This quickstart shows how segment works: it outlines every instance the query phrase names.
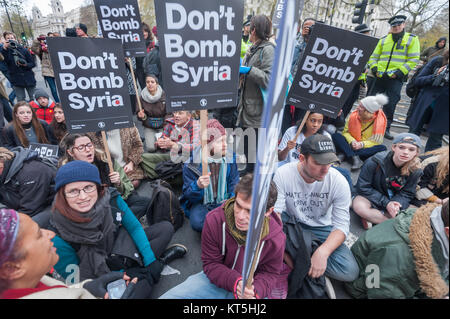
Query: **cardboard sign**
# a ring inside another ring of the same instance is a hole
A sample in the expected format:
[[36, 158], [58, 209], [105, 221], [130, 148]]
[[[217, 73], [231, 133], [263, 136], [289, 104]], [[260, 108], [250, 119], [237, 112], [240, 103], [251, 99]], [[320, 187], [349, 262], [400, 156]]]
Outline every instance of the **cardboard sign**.
[[241, 37], [244, 5], [243, 0], [215, 0], [203, 1], [200, 6], [198, 0], [155, 0], [155, 9], [156, 13], [160, 48], [160, 55], [164, 85], [167, 99], [166, 104], [167, 111], [211, 109], [236, 106], [239, 80], [239, 72]]
[[95, 7], [97, 14], [102, 35], [106, 38], [113, 39], [118, 39], [122, 41], [123, 45], [124, 53], [126, 57], [137, 56], [146, 56], [146, 47], [142, 29], [142, 25], [137, 0], [94, 0]]
[[54, 37], [47, 39], [56, 81], [69, 132], [76, 133], [95, 132], [101, 130], [106, 131], [134, 126], [133, 122], [130, 99], [127, 82], [125, 64], [125, 59], [123, 55], [122, 44], [120, 40], [85, 38]]
[[59, 148], [57, 145], [44, 144], [34, 143], [30, 143], [29, 149], [38, 152], [38, 156], [42, 158], [58, 158], [58, 154]]
[[246, 247], [244, 259], [244, 266], [242, 275], [244, 284], [251, 275], [252, 265], [258, 254], [258, 248], [264, 219], [264, 215], [267, 210], [267, 203], [269, 190], [273, 175], [278, 162], [277, 158], [278, 154], [277, 147], [279, 135], [282, 123], [284, 108], [289, 81], [290, 71], [290, 67], [292, 63], [295, 40], [295, 36], [298, 24], [299, 11], [303, 9], [303, 0], [300, 5], [298, 0], [286, 0], [284, 11], [277, 40], [274, 62], [267, 92], [267, 98], [265, 102], [263, 118], [263, 126], [264, 130], [260, 131], [260, 136], [258, 142], [258, 153], [254, 175], [252, 195], [252, 205], [250, 215], [249, 228], [247, 234]]
[[322, 24], [316, 23], [299, 64], [288, 98], [287, 103], [309, 111], [321, 113], [328, 117], [336, 118], [352, 90], [354, 85], [363, 71], [378, 41], [376, 38], [358, 33]]

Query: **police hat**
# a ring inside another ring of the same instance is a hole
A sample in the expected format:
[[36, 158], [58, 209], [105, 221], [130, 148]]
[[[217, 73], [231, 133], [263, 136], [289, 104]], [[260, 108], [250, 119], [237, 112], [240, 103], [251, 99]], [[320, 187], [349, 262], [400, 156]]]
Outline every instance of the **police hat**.
[[355, 32], [362, 33], [373, 31], [365, 24], [361, 24], [357, 26], [356, 26], [354, 30]]
[[406, 16], [402, 15], [398, 15], [391, 17], [388, 21], [388, 23], [392, 26], [396, 26], [401, 24], [405, 22], [407, 18]]

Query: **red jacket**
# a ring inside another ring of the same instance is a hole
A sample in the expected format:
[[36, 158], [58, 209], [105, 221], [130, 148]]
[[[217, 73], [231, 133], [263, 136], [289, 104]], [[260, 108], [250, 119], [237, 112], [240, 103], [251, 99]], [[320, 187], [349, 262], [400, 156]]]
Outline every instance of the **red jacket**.
[[30, 101], [30, 106], [34, 109], [36, 113], [38, 118], [45, 121], [49, 124], [50, 124], [53, 119], [54, 113], [55, 102], [53, 102], [47, 107], [42, 107], [37, 103], [34, 101]]

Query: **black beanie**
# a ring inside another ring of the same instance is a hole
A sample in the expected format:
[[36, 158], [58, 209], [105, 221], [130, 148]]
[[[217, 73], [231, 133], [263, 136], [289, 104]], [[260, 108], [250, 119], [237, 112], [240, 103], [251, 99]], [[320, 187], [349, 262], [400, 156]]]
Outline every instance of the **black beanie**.
[[79, 28], [84, 31], [85, 34], [87, 34], [87, 26], [84, 24], [80, 23], [76, 25], [75, 28]]

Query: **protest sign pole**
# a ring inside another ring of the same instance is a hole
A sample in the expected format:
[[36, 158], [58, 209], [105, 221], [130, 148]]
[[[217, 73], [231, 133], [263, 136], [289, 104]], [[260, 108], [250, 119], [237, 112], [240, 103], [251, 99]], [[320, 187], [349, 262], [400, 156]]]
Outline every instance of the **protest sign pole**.
[[109, 165], [110, 172], [114, 172], [112, 161], [108, 145], [106, 137], [106, 135], [105, 131], [101, 131], [103, 143], [106, 155], [107, 155], [108, 167]]
[[207, 145], [207, 129], [208, 111], [206, 110], [200, 110], [200, 131], [202, 150], [202, 175], [204, 176], [208, 174], [208, 165], [207, 158], [208, 160]]
[[307, 111], [297, 131], [294, 139], [293, 140], [293, 141], [297, 141], [298, 138], [302, 130], [304, 125], [305, 125], [306, 121], [309, 116], [311, 112], [312, 111]]
[[140, 112], [142, 109], [142, 107], [139, 93], [136, 80], [134, 71], [132, 62], [131, 57], [127, 57], [130, 68], [130, 70], [132, 77], [134, 86], [136, 93], [136, 98], [139, 110]]

